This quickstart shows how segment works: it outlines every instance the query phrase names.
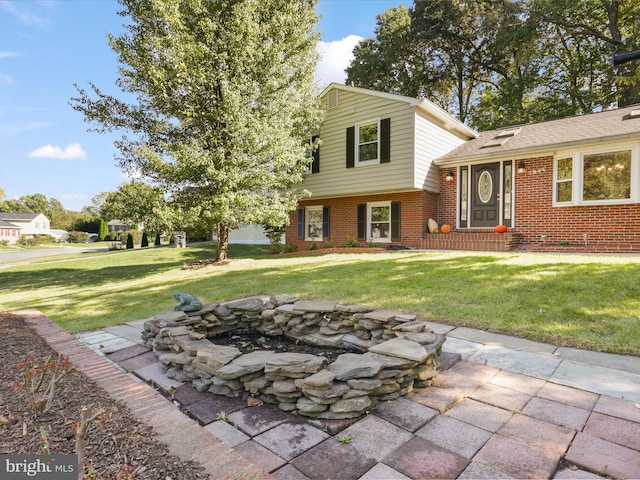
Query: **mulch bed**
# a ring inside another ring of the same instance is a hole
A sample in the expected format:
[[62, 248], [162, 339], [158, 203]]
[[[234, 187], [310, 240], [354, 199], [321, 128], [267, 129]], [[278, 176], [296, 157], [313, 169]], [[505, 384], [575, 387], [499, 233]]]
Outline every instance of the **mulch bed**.
[[21, 372], [16, 366], [32, 354], [36, 364], [42, 364], [49, 355], [54, 362], [58, 359], [58, 354], [21, 318], [9, 313], [0, 313], [0, 336], [3, 342], [0, 354], [0, 454], [43, 454], [45, 446], [40, 432], [43, 428], [51, 454], [75, 454], [75, 424], [79, 423], [82, 406], [86, 406], [91, 413], [104, 409], [103, 421], [91, 425], [86, 436], [86, 460], [96, 474], [92, 478], [113, 479], [127, 464], [129, 468], [144, 467], [144, 472], [138, 474], [135, 479], [164, 480], [192, 480], [208, 478], [201, 466], [193, 462], [185, 462], [170, 454], [166, 445], [154, 439], [154, 432], [135, 418], [124, 404], [115, 401], [102, 389], [80, 372], [73, 370], [58, 382], [53, 405], [49, 412], [43, 413], [41, 409], [36, 412], [30, 407], [25, 393], [11, 388], [13, 382], [21, 383]]

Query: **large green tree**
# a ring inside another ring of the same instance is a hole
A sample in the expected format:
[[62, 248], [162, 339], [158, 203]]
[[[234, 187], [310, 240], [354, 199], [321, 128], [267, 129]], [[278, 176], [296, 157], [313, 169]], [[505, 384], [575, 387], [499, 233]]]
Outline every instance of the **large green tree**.
[[625, 105], [640, 102], [640, 70], [635, 62], [612, 68], [609, 62], [612, 54], [640, 49], [640, 2], [633, 0], [479, 0], [472, 2], [461, 0], [416, 0], [411, 8], [391, 8], [379, 16], [374, 38], [363, 40], [354, 50], [354, 59], [347, 70], [347, 81], [359, 86], [412, 96], [426, 97], [481, 131], [514, 124], [535, 122], [601, 110], [614, 104]]
[[136, 101], [129, 103], [104, 93], [92, 83], [92, 94], [79, 87], [79, 96], [70, 103], [89, 120], [99, 124], [98, 131], [124, 130], [125, 134], [116, 144], [120, 151], [119, 163], [124, 170], [140, 174], [144, 180], [160, 186], [181, 209], [184, 224], [199, 218], [217, 227], [219, 241], [216, 259], [223, 260], [227, 255], [229, 230], [243, 223], [284, 224], [301, 195], [293, 186], [301, 182], [310, 160], [308, 139], [318, 130], [321, 117], [313, 76], [317, 62], [315, 0], [119, 0], [123, 7], [121, 15], [130, 19], [125, 33], [117, 37], [109, 35], [109, 43], [118, 56], [120, 64], [118, 85], [121, 90], [136, 97]]
[[120, 185], [117, 191], [109, 193], [104, 199], [99, 210], [100, 217], [109, 220], [117, 219], [129, 224], [136, 225], [140, 223], [144, 224], [144, 230], [156, 233], [163, 233], [171, 229], [173, 225], [173, 214], [167, 202], [161, 189], [139, 181], [132, 181]]

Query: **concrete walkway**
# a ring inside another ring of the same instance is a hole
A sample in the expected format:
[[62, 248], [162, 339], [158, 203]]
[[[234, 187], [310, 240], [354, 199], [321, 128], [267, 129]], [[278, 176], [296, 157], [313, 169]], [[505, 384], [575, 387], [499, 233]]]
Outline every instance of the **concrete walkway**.
[[293, 416], [265, 403], [249, 407], [246, 401], [198, 392], [189, 385], [166, 377], [155, 356], [142, 343], [140, 336], [143, 320], [71, 337], [37, 311], [20, 312], [55, 349], [71, 356], [71, 361], [107, 390], [113, 398], [125, 402], [139, 418], [153, 426], [174, 454], [203, 464], [213, 479], [387, 479], [555, 479], [640, 478], [640, 357], [605, 354], [549, 345], [470, 329], [430, 323], [432, 330], [448, 335], [440, 360], [442, 370], [431, 387], [416, 390], [407, 396], [377, 405], [367, 416], [354, 421], [319, 421]]

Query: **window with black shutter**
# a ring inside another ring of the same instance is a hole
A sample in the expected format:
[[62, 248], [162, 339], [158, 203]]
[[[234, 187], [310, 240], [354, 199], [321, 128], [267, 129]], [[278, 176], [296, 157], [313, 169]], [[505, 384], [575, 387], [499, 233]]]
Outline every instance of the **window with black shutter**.
[[[312, 152], [311, 174], [312, 173], [319, 173], [320, 171], [320, 146], [317, 146]], [[316, 142], [316, 140], [320, 137], [316, 136], [312, 136], [312, 144]]]
[[363, 122], [346, 129], [346, 168], [352, 168], [358, 165], [365, 165], [390, 162], [390, 137], [391, 133], [390, 118], [385, 119]]

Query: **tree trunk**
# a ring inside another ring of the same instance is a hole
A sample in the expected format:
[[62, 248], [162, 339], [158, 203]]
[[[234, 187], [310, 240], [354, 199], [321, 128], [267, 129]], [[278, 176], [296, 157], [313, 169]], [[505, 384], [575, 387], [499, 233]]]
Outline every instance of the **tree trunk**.
[[228, 224], [219, 224], [218, 227], [218, 243], [216, 261], [223, 261], [227, 259], [228, 250], [229, 234], [230, 229]]

